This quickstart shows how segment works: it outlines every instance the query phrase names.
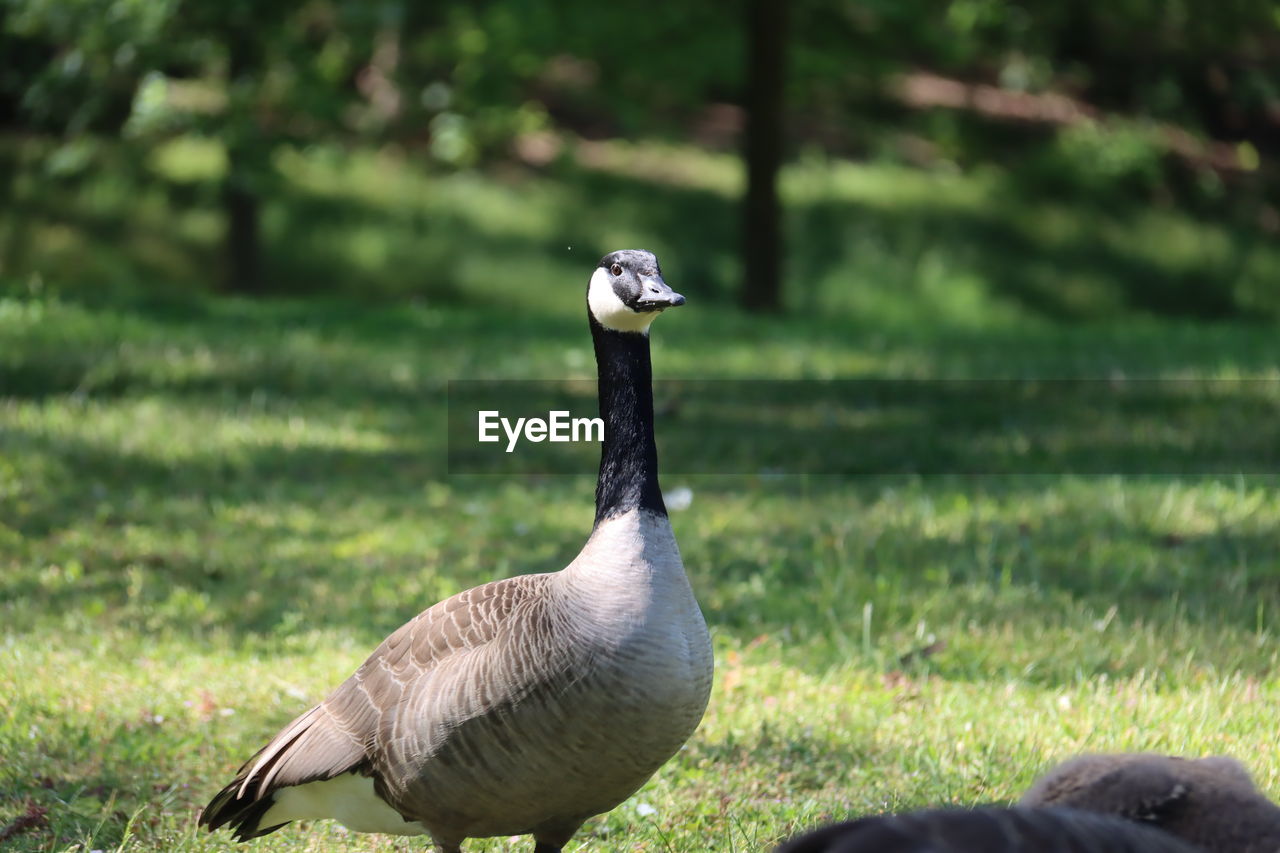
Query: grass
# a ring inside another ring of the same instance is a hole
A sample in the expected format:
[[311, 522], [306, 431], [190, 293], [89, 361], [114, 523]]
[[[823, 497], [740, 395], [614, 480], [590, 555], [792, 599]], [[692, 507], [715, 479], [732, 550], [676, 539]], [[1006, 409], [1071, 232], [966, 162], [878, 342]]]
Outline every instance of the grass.
[[[798, 312], [780, 320], [745, 317], [728, 308], [731, 174], [715, 158], [692, 170], [625, 176], [623, 163], [555, 176], [421, 176], [398, 161], [374, 158], [328, 173], [323, 162], [293, 163], [293, 191], [330, 196], [334, 215], [290, 252], [347, 272], [365, 239], [370, 282], [422, 268], [448, 280], [411, 300], [279, 299], [256, 303], [167, 291], [160, 265], [138, 286], [135, 259], [53, 249], [55, 239], [88, 238], [31, 218], [29, 250], [46, 275], [11, 278], [0, 303], [0, 828], [13, 851], [225, 850], [228, 840], [195, 831], [195, 812], [264, 739], [350, 672], [383, 636], [426, 605], [467, 586], [515, 573], [559, 568], [576, 552], [591, 522], [592, 477], [461, 477], [444, 472], [444, 381], [456, 378], [563, 378], [592, 373], [578, 283], [604, 248], [635, 243], [660, 249], [669, 280], [692, 300], [655, 331], [656, 374], [689, 378], [1136, 376], [1274, 380], [1280, 360], [1274, 329], [1240, 324], [1198, 325], [1132, 311], [1074, 326], [1027, 294], [1082, 282], [1096, 295], [1131, 269], [1204, 269], [1232, 246], [1230, 233], [1158, 210], [1109, 224], [1064, 204], [1018, 226], [1080, 247], [1111, 228], [1141, 230], [1151, 241], [1046, 255], [1022, 290], [1004, 280], [1046, 243], [1014, 243], [1003, 259], [990, 241], [964, 248], [970, 215], [1014, 227], [1019, 208], [1000, 206], [989, 176], [934, 176], [836, 163], [827, 196], [801, 168], [788, 186], [802, 217], [791, 251], [811, 286], [793, 294]], [[1053, 759], [1087, 749], [1236, 754], [1270, 795], [1280, 796], [1276, 633], [1280, 631], [1280, 477], [1226, 472], [1216, 475], [666, 476], [694, 497], [672, 520], [715, 640], [718, 670], [710, 711], [692, 742], [628, 803], [588, 824], [570, 850], [753, 851], [830, 817], [931, 804], [1012, 800]], [[322, 823], [291, 827], [254, 843], [263, 851], [422, 849], [421, 842], [360, 835]], [[383, 204], [394, 226], [339, 245], [332, 236]], [[200, 258], [200, 219], [165, 222], [145, 198], [132, 214], [189, 235]], [[902, 446], [930, 447], [945, 422], [912, 422]], [[525, 839], [470, 842], [472, 851], [528, 850]], [[163, 229], [152, 244], [172, 252], [183, 243]], [[841, 262], [817, 265], [834, 244]]]
[[[787, 205], [789, 302], [810, 315], [864, 318], [880, 330], [1017, 329], [1032, 319], [1229, 318], [1280, 317], [1280, 250], [1268, 232], [1244, 213], [1199, 211], [1112, 194], [1069, 193], [1031, 181], [1017, 163], [958, 172], [839, 161], [806, 154], [784, 170], [781, 189]], [[540, 171], [509, 166], [492, 173], [433, 174], [400, 149], [349, 152], [318, 145], [276, 157], [280, 179], [264, 190], [263, 228], [268, 279], [277, 292], [343, 294], [363, 299], [411, 296], [430, 302], [541, 311], [542, 296], [611, 246], [646, 245], [706, 296], [729, 301], [740, 278], [736, 251], [741, 168], [737, 157], [676, 147], [615, 141], [569, 144], [563, 157]], [[47, 142], [0, 140], [1, 188], [6, 204], [0, 219], [0, 271], [23, 284], [100, 300], [172, 298], [222, 279], [217, 201], [223, 158], [216, 141], [179, 138], [141, 157], [136, 150], [78, 140], [50, 153]], [[524, 287], [505, 281], [517, 273]]]

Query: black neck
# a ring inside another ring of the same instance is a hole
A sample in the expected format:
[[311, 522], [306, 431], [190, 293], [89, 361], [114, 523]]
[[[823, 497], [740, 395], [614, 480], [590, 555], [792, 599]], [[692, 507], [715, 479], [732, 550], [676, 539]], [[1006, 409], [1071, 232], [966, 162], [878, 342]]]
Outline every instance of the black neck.
[[622, 332], [606, 329], [589, 316], [597, 363], [600, 413], [604, 423], [604, 435], [596, 497], [596, 524], [637, 507], [665, 515], [666, 511], [658, 481], [652, 389], [652, 375], [648, 335], [640, 332]]

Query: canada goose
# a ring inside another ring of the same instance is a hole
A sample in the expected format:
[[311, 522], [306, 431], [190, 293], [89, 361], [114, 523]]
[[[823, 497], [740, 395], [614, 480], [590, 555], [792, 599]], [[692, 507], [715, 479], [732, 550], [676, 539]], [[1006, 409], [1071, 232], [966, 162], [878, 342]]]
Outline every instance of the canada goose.
[[899, 815], [880, 815], [828, 826], [782, 844], [775, 853], [1192, 853], [1197, 849], [1164, 832], [1110, 815], [1101, 815], [1071, 808], [997, 808], [928, 810]]
[[1079, 756], [1055, 767], [1037, 780], [1020, 801], [1024, 806], [1062, 806], [1118, 815], [1163, 829], [1211, 853], [1277, 853], [1280, 849], [1280, 808], [1259, 792], [1243, 765], [1225, 755], [1192, 760], [1156, 754], [1103, 754]]
[[290, 723], [241, 767], [235, 779], [212, 799], [199, 821], [213, 830], [227, 823], [240, 841], [266, 834], [295, 819], [333, 818], [355, 831], [430, 836], [441, 853], [458, 853], [465, 838], [533, 834], [536, 853], [557, 853], [587, 818], [612, 809], [639, 788], [689, 738], [704, 714], [712, 679], [712, 654], [708, 631], [687, 579], [658, 485], [648, 327], [659, 313], [686, 300], [665, 284], [654, 254], [629, 249], [604, 256], [591, 277], [587, 292], [588, 316], [597, 362], [600, 412], [605, 424], [593, 530], [579, 555], [562, 571], [513, 577], [462, 592], [429, 608], [391, 635], [354, 674], [319, 704]]

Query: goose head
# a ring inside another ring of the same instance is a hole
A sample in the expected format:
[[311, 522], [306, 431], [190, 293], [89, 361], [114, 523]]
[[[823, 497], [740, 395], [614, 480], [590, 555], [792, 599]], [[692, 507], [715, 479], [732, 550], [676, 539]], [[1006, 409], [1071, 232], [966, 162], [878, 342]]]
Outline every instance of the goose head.
[[621, 332], [646, 333], [654, 318], [665, 309], [685, 304], [685, 298], [671, 289], [663, 280], [657, 258], [653, 253], [643, 250], [621, 250], [603, 256], [590, 280], [587, 297], [590, 314], [602, 327]]

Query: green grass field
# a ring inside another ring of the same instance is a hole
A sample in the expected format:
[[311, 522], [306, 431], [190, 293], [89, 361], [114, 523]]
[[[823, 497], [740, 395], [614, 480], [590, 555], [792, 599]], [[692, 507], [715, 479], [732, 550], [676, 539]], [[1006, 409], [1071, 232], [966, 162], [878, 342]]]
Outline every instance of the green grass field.
[[[657, 150], [641, 176], [604, 164], [564, 174], [431, 177], [376, 157], [337, 171], [309, 161], [287, 164], [292, 188], [348, 218], [313, 216], [314, 232], [273, 212], [272, 236], [312, 276], [350, 275], [385, 295], [249, 301], [195, 295], [174, 285], [209, 252], [207, 213], [165, 218], [157, 198], [141, 198], [130, 222], [110, 222], [111, 188], [76, 190], [111, 235], [32, 213], [20, 228], [27, 263], [48, 273], [9, 277], [0, 297], [0, 826], [12, 851], [217, 850], [230, 839], [195, 831], [196, 811], [264, 740], [349, 673], [386, 633], [438, 598], [500, 576], [561, 568], [577, 551], [591, 525], [592, 477], [448, 477], [443, 468], [446, 379], [588, 377], [593, 369], [581, 302], [587, 274], [603, 250], [638, 244], [660, 251], [668, 281], [691, 300], [655, 326], [655, 374], [668, 378], [994, 377], [1009, 376], [1280, 378], [1280, 337], [1266, 325], [1196, 325], [1141, 309], [1163, 280], [1188, 282], [1234, 257], [1262, 276], [1280, 257], [1271, 247], [1242, 248], [1223, 228], [1158, 209], [1100, 220], [1093, 209], [1004, 201], [989, 179], [837, 164], [826, 184], [812, 163], [791, 172], [793, 312], [783, 320], [746, 317], [729, 307], [733, 230], [723, 214], [737, 178], [727, 160]], [[1226, 472], [1213, 476], [665, 476], [664, 487], [692, 489], [693, 501], [672, 520], [716, 643], [718, 669], [711, 707], [693, 741], [629, 802], [587, 824], [571, 851], [759, 851], [795, 830], [851, 814], [936, 804], [1011, 800], [1054, 759], [1089, 749], [1235, 754], [1279, 798], [1280, 476]], [[254, 843], [262, 851], [423, 849], [422, 842], [358, 835], [324, 823], [290, 827]], [[411, 300], [385, 296], [406, 268], [428, 277]], [[470, 842], [472, 851], [531, 850], [525, 839]], [[908, 435], [927, 448], [947, 422], [916, 424]], [[1129, 275], [1142, 298], [1114, 296]]]

